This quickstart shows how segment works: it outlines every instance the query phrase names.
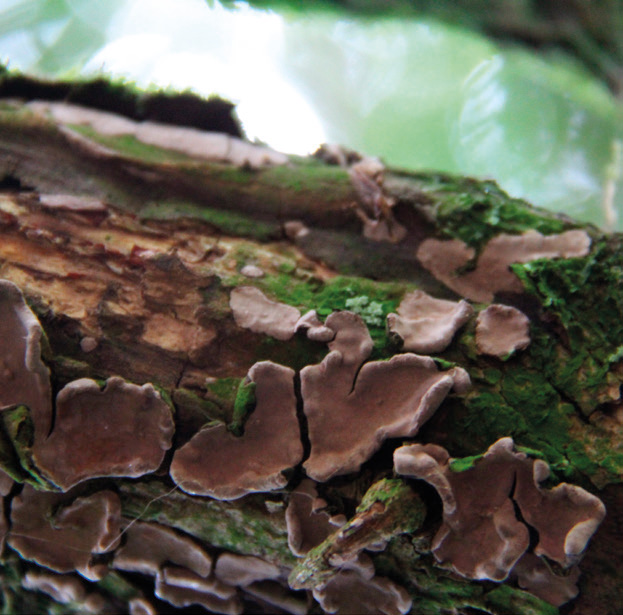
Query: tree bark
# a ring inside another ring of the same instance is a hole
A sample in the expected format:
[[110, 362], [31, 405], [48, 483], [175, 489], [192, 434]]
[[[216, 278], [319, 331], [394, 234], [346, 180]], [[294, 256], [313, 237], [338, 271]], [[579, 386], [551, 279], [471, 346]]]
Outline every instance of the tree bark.
[[[278, 566], [281, 572], [262, 596], [250, 585], [233, 590], [246, 612], [322, 612], [311, 591], [337, 575], [332, 556], [348, 562], [372, 544], [383, 543], [380, 551], [370, 552], [376, 573], [408, 591], [412, 613], [555, 613], [559, 609], [519, 588], [512, 575], [503, 584], [462, 578], [431, 555], [431, 541], [443, 521], [439, 498], [427, 484], [395, 475], [391, 455], [398, 446], [416, 441], [444, 446], [455, 459], [480, 455], [499, 438], [509, 436], [532, 457], [544, 459], [552, 469], [551, 484], [570, 482], [598, 496], [606, 505], [608, 515], [590, 543], [581, 567], [580, 595], [559, 612], [614, 614], [621, 603], [619, 525], [622, 513], [623, 429], [620, 421], [623, 335], [622, 239], [509, 197], [492, 182], [439, 174], [385, 170], [381, 177], [351, 152], [332, 151], [310, 158], [285, 157], [231, 137], [201, 142], [202, 151], [189, 149], [198, 133], [184, 133], [185, 142], [178, 148], [178, 134], [156, 126], [147, 138], [133, 123], [115, 134], [72, 107], [36, 106], [8, 98], [0, 103], [0, 277], [15, 283], [45, 330], [44, 361], [50, 370], [53, 395], [81, 377], [101, 381], [115, 375], [137, 385], [152, 383], [174, 410], [175, 436], [160, 468], [137, 478], [97, 476], [76, 486], [70, 501], [107, 489], [119, 495], [124, 521], [156, 522], [191, 538], [215, 559], [223, 552], [255, 556]], [[311, 448], [300, 384], [301, 369], [321, 362], [329, 349], [299, 332], [284, 340], [239, 324], [230, 304], [234, 288], [256, 287], [271, 300], [325, 317], [347, 309], [363, 320], [374, 342], [370, 360], [385, 362], [403, 351], [401, 340], [387, 330], [386, 316], [396, 311], [405, 294], [418, 288], [439, 299], [458, 300], [463, 293], [477, 313], [493, 302], [513, 306], [530, 317], [530, 346], [499, 357], [483, 354], [477, 345], [476, 316], [472, 314], [444, 350], [433, 353], [438, 369], [465, 368], [472, 386], [449, 394], [416, 436], [390, 439], [357, 471], [314, 485], [331, 515], [344, 514], [347, 523], [301, 559], [288, 546], [286, 510], [306, 473], [299, 462], [285, 477], [285, 486], [228, 501], [186, 493], [168, 476], [172, 456], [208, 424], [244, 422], [256, 401], [241, 399], [247, 373], [257, 361], [270, 361], [294, 369], [304, 456]], [[153, 577], [116, 569], [113, 549], [97, 557], [110, 569], [101, 579], [90, 582], [72, 573], [102, 613], [127, 610], [130, 601], [144, 598], [155, 612], [170, 612], [172, 607], [154, 597]], [[590, 243], [583, 255], [511, 258], [498, 287], [477, 260], [493, 245], [534, 231], [550, 237], [576, 231]], [[84, 598], [59, 606], [59, 598], [23, 587], [28, 573], [48, 571], [6, 545], [1, 580], [5, 612], [83, 612]], [[11, 431], [12, 419], [5, 418], [2, 439], [7, 452], [0, 464], [16, 481], [4, 499], [11, 546], [11, 509], [25, 482], [54, 490], [38, 466], [15, 460], [13, 449], [26, 458], [33, 442]], [[458, 266], [448, 264], [450, 245], [460, 245], [470, 256]], [[426, 261], [423, 245], [442, 248]], [[155, 144], [155, 133], [165, 134], [169, 146]]]

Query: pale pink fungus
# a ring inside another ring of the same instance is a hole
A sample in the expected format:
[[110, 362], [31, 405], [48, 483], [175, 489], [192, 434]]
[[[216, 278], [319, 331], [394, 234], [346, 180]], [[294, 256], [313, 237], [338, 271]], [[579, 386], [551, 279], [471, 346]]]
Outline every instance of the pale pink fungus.
[[475, 254], [474, 250], [459, 240], [448, 240], [426, 239], [418, 248], [417, 257], [421, 264], [438, 279], [460, 295], [474, 301], [486, 303], [493, 301], [495, 294], [499, 292], [522, 292], [523, 288], [519, 280], [509, 267], [512, 263], [523, 263], [542, 258], [566, 258], [586, 256], [590, 249], [591, 241], [590, 236], [584, 230], [570, 230], [560, 234], [544, 236], [533, 229], [519, 235], [500, 234], [492, 239], [486, 244], [477, 260], [475, 270], [459, 274], [458, 269], [468, 264]]
[[288, 535], [288, 545], [293, 554], [298, 557], [302, 557], [337, 530], [336, 522], [326, 510], [327, 502], [319, 497], [313, 481], [306, 479], [291, 493], [286, 513], [286, 520]]
[[14, 284], [6, 280], [0, 280], [0, 339], [3, 345], [3, 351], [0, 360], [0, 410], [15, 405], [26, 405], [30, 410], [35, 429], [35, 441], [40, 440], [48, 435], [51, 426], [52, 414], [52, 406], [50, 382], [50, 372], [41, 359], [41, 343], [44, 334], [39, 321], [27, 305], [19, 288]]
[[387, 319], [389, 331], [399, 336], [403, 341], [403, 349], [410, 351], [424, 353], [434, 353], [444, 351], [451, 342], [455, 334], [470, 318], [473, 313], [473, 309], [470, 304], [463, 300], [457, 302], [434, 298], [423, 291], [417, 290], [405, 295], [397, 309], [397, 314], [388, 314]]
[[[545, 462], [528, 458], [526, 454], [516, 451], [511, 438], [502, 438], [490, 447], [487, 452], [467, 469], [456, 471], [452, 469], [452, 461], [446, 450], [434, 444], [416, 444], [400, 447], [393, 453], [396, 473], [424, 480], [436, 488], [443, 503], [443, 522], [432, 543], [432, 551], [438, 561], [450, 564], [457, 573], [469, 578], [503, 581], [526, 551], [530, 543], [528, 526], [538, 531], [538, 542], [534, 548], [535, 555], [545, 555], [566, 568], [577, 562], [591, 536], [605, 516], [605, 508], [599, 499], [581, 488], [563, 483], [550, 490], [543, 489], [538, 485], [547, 476], [548, 468]], [[515, 507], [521, 512], [519, 519]]]
[[270, 491], [284, 486], [288, 482], [283, 472], [294, 467], [301, 461], [303, 454], [294, 388], [294, 370], [265, 360], [255, 364], [249, 371], [248, 378], [255, 383], [256, 406], [244, 425], [244, 435], [239, 437], [232, 434], [224, 424], [207, 427], [201, 430], [186, 444], [175, 452], [170, 471], [172, 479], [187, 493], [210, 496], [219, 499], [235, 499], [252, 492]]
[[390, 580], [382, 577], [374, 577], [370, 579], [360, 576], [356, 571], [346, 570], [337, 573], [327, 582], [313, 588], [313, 595], [326, 613], [372, 615], [403, 615], [409, 612], [412, 606], [412, 601], [407, 591]]
[[243, 613], [243, 608], [236, 589], [222, 583], [215, 579], [206, 579], [186, 569], [172, 566], [167, 566], [156, 576], [155, 595], [159, 598], [177, 607], [186, 607], [197, 604], [202, 606], [209, 611], [229, 615], [239, 615]]
[[150, 383], [140, 386], [129, 383], [118, 377], [108, 378], [102, 390], [95, 381], [88, 379], [79, 379], [68, 384], [58, 393], [56, 401], [56, 420], [50, 436], [35, 445], [33, 457], [40, 471], [55, 484], [65, 491], [80, 482], [94, 477], [109, 476], [137, 477], [156, 470], [163, 460], [165, 453], [171, 446], [174, 427], [171, 409]]
[[334, 312], [327, 319], [325, 325], [335, 331], [335, 339], [328, 344], [330, 352], [320, 364], [305, 367], [301, 372], [301, 389], [311, 445], [311, 455], [304, 465], [307, 475], [318, 481], [325, 481], [334, 476], [356, 471], [381, 445], [386, 438], [413, 436], [432, 415], [454, 385], [454, 373], [439, 371], [431, 358], [412, 354], [397, 355], [386, 361], [365, 362], [372, 350], [373, 343], [363, 319], [351, 312]]
[[281, 578], [281, 571], [279, 567], [258, 557], [231, 553], [223, 553], [218, 558], [215, 565], [215, 577], [220, 581], [228, 585], [235, 586], [246, 586], [258, 581], [269, 580], [275, 580]]
[[475, 338], [478, 351], [483, 354], [504, 358], [518, 350], [526, 349], [530, 342], [530, 321], [524, 313], [514, 307], [498, 304], [492, 304], [478, 314], [476, 323]]
[[300, 314], [299, 310], [291, 306], [268, 299], [260, 289], [250, 286], [242, 286], [233, 289], [230, 295], [230, 305], [237, 325], [257, 333], [265, 334], [284, 341], [293, 337]]
[[186, 568], [203, 577], [207, 577], [212, 569], [212, 559], [208, 553], [191, 539], [169, 527], [155, 523], [138, 521], [133, 523], [125, 532], [126, 542], [115, 554], [113, 565], [117, 569], [156, 576], [167, 562]]
[[517, 580], [519, 587], [558, 607], [575, 598], [579, 592], [578, 583], [580, 575], [579, 567], [574, 566], [560, 574], [553, 573], [552, 566], [533, 553], [525, 553], [513, 569], [512, 574]]
[[57, 572], [66, 573], [75, 570], [88, 579], [95, 580], [102, 578], [107, 571], [107, 566], [92, 563], [93, 555], [107, 552], [118, 546], [121, 527], [121, 507], [119, 497], [112, 491], [99, 491], [89, 496], [73, 498], [68, 494], [60, 494], [39, 492], [25, 484], [23, 491], [12, 501], [11, 526], [7, 543], [25, 559], [34, 561]]

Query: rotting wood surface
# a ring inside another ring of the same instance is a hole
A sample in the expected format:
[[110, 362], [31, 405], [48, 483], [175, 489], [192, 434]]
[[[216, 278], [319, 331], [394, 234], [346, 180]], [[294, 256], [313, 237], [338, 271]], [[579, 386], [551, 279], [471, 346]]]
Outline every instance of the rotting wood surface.
[[[193, 579], [198, 571], [161, 564], [154, 591], [175, 604], [196, 600], [219, 613], [253, 608], [263, 612], [317, 612], [336, 598], [327, 584], [350, 566], [347, 576], [376, 574], [374, 587], [391, 589], [397, 612], [434, 613], [443, 608], [498, 613], [552, 613], [558, 610], [519, 588], [513, 574], [502, 584], [459, 577], [430, 553], [442, 521], [442, 507], [430, 487], [396, 476], [392, 463], [392, 450], [413, 441], [443, 445], [454, 459], [454, 469], [467, 472], [494, 441], [511, 435], [523, 455], [544, 459], [553, 471], [548, 487], [564, 482], [579, 486], [605, 501], [607, 514], [581, 562], [580, 596], [559, 611], [565, 613], [611, 613], [621, 603], [615, 542], [621, 510], [620, 484], [623, 468], [620, 403], [623, 292], [621, 239], [508, 198], [494, 183], [442, 175], [370, 170], [359, 174], [319, 158], [269, 158], [256, 164], [235, 164], [224, 155], [209, 160], [139, 140], [136, 133], [103, 134], [70, 113], [59, 120], [42, 108], [12, 100], [0, 103], [0, 277], [17, 284], [44, 329], [43, 360], [50, 369], [53, 395], [81, 377], [101, 381], [116, 375], [139, 386], [151, 382], [174, 410], [175, 436], [159, 470], [141, 477], [98, 476], [59, 496], [60, 508], [76, 515], [76, 501], [100, 493], [117, 493], [125, 525], [135, 519], [165, 525], [192, 539], [216, 562], [223, 551], [258, 558], [279, 566], [281, 576], [226, 590], [213, 578]], [[299, 382], [302, 368], [320, 363], [329, 352], [350, 353], [334, 327], [334, 340], [315, 341], [311, 332], [335, 312], [351, 311], [369, 354], [361, 353], [364, 366], [403, 353], [400, 338], [387, 332], [386, 319], [410, 291], [423, 290], [436, 298], [459, 299], [442, 281], [439, 270], [460, 280], [478, 279], [478, 257], [487, 247], [530, 232], [548, 236], [580, 233], [583, 239], [574, 254], [521, 251], [510, 273], [521, 290], [492, 290], [494, 302], [514, 306], [530, 319], [530, 345], [503, 357], [479, 353], [475, 319], [488, 304], [471, 301], [474, 313], [434, 357], [437, 370], [453, 374], [455, 391], [446, 391], [417, 433], [408, 432], [380, 443], [359, 471], [316, 483], [321, 510], [347, 520], [301, 560], [289, 550], [286, 510], [305, 473], [300, 463], [284, 472], [281, 487], [228, 501], [189, 495], [167, 473], [174, 453], [214, 421], [237, 426], [239, 434], [257, 402], [245, 376], [255, 363], [268, 360], [292, 369], [304, 462], [315, 445], [307, 430], [306, 401]], [[88, 595], [95, 610], [172, 608], [152, 596], [154, 579], [115, 568], [115, 547], [111, 543], [96, 558], [99, 578], [90, 581], [71, 575], [72, 599], [61, 609], [77, 611]], [[231, 291], [242, 286], [258, 288], [270, 301], [317, 313], [318, 321], [281, 340], [239, 325], [231, 308]], [[5, 546], [2, 585], [7, 612], [43, 612], [51, 599], [33, 589], [40, 574], [54, 575]], [[29, 416], [12, 409], [3, 415], [4, 465], [20, 480], [54, 488], [30, 461], [34, 444], [24, 436]], [[471, 257], [457, 268], [442, 260], [433, 266], [420, 253], [425, 241], [452, 242]], [[18, 497], [25, 507], [33, 487], [8, 486], [6, 511]], [[368, 226], [406, 229], [401, 237], [365, 234]], [[294, 569], [308, 590], [290, 591], [287, 579]], [[459, 367], [468, 372], [472, 387], [456, 385]], [[324, 552], [343, 556], [338, 565], [322, 558]], [[402, 503], [412, 514], [393, 523]]]

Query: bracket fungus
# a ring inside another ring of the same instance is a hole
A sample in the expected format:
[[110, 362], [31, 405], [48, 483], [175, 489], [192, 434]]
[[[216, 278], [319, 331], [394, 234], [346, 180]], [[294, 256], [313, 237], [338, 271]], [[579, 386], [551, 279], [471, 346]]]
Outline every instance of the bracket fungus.
[[492, 445], [482, 457], [472, 460], [467, 469], [453, 468], [453, 461], [446, 450], [434, 444], [416, 444], [399, 447], [394, 454], [395, 471], [399, 474], [424, 480], [436, 489], [443, 503], [443, 523], [433, 539], [432, 551], [439, 562], [450, 564], [455, 572], [469, 578], [503, 581], [530, 546], [530, 528], [535, 529], [538, 540], [533, 550], [536, 556], [544, 555], [566, 568], [576, 563], [590, 538], [605, 516], [605, 508], [597, 497], [578, 487], [563, 483], [547, 491], [538, 485], [548, 476], [548, 466], [541, 460], [530, 459], [526, 454], [517, 451], [511, 438], [502, 438]]
[[343, 570], [334, 575], [329, 581], [313, 589], [313, 595], [326, 613], [373, 615], [403, 615], [409, 612], [412, 606], [412, 601], [407, 591], [389, 579], [380, 577], [367, 578], [352, 570]]
[[295, 326], [295, 331], [305, 331], [308, 339], [319, 342], [329, 342], [334, 338], [335, 332], [331, 329], [323, 324], [318, 317], [316, 310], [311, 310], [300, 317]]
[[530, 321], [524, 313], [514, 307], [498, 304], [491, 304], [477, 315], [475, 334], [477, 348], [480, 353], [495, 356], [502, 359], [519, 350], [525, 349], [530, 343]]
[[230, 296], [230, 305], [237, 325], [257, 333], [262, 333], [283, 341], [289, 340], [294, 334], [301, 314], [298, 309], [286, 304], [275, 302], [267, 298], [261, 290], [252, 286], [240, 286], [232, 290]]
[[525, 553], [512, 570], [512, 576], [516, 578], [519, 587], [555, 606], [561, 606], [573, 599], [580, 593], [577, 584], [581, 573], [577, 566], [573, 566], [568, 570], [563, 570], [563, 574], [556, 574], [548, 563], [542, 558], [532, 553]]
[[186, 568], [203, 577], [207, 577], [212, 569], [212, 558], [202, 548], [189, 538], [170, 528], [156, 523], [136, 521], [125, 531], [126, 541], [115, 553], [113, 565], [117, 569], [156, 576], [167, 562]]
[[0, 279], [0, 339], [3, 345], [3, 352], [0, 361], [0, 409], [22, 404], [28, 406], [35, 426], [35, 439], [39, 440], [47, 436], [51, 427], [52, 411], [50, 372], [41, 359], [41, 343], [43, 332], [39, 321], [27, 305], [19, 288], [10, 281]]
[[571, 230], [558, 234], [545, 236], [533, 229], [519, 235], [499, 234], [488, 242], [482, 250], [477, 260], [475, 269], [461, 274], [459, 270], [470, 262], [475, 256], [475, 250], [457, 239], [448, 240], [428, 239], [422, 242], [417, 251], [417, 258], [424, 267], [447, 286], [460, 295], [474, 301], [486, 303], [492, 302], [497, 292], [522, 292], [523, 288], [519, 280], [508, 266], [514, 263], [523, 263], [542, 258], [566, 258], [586, 256], [590, 251], [591, 239], [585, 230]]
[[58, 394], [56, 400], [56, 420], [50, 436], [35, 446], [34, 458], [40, 470], [55, 484], [65, 491], [80, 482], [94, 477], [111, 476], [137, 477], [156, 470], [162, 462], [166, 451], [171, 447], [174, 426], [171, 409], [150, 383], [140, 386], [129, 383], [118, 377], [110, 377], [102, 390], [94, 380], [81, 379], [68, 383]]
[[296, 557], [303, 557], [313, 548], [320, 544], [342, 524], [343, 518], [334, 519], [324, 510], [328, 503], [319, 497], [313, 481], [305, 478], [298, 487], [292, 491], [286, 511], [286, 519], [289, 548]]
[[173, 566], [166, 566], [157, 575], [155, 587], [155, 595], [159, 598], [168, 602], [174, 606], [181, 607], [186, 607], [197, 604], [202, 606], [209, 611], [229, 615], [239, 615], [243, 613], [242, 604], [238, 596], [237, 590], [214, 579], [205, 579], [186, 569]]
[[92, 556], [110, 551], [118, 546], [121, 527], [121, 505], [118, 495], [111, 491], [100, 491], [88, 496], [73, 498], [68, 494], [59, 494], [39, 492], [25, 484], [23, 491], [12, 501], [11, 518], [11, 527], [8, 537], [8, 544], [24, 558], [61, 573], [76, 571], [89, 580], [98, 580], [106, 574], [107, 566], [92, 563]]
[[[256, 145], [224, 133], [209, 131], [183, 126], [177, 126], [151, 121], [136, 121], [107, 112], [69, 103], [61, 102], [33, 101], [27, 105], [31, 110], [52, 119], [62, 126], [67, 137], [79, 139], [83, 146], [90, 143], [86, 138], [74, 132], [72, 125], [87, 125], [102, 136], [132, 136], [143, 143], [167, 150], [171, 150], [200, 159], [226, 162], [237, 166], [258, 169], [268, 166], [287, 164], [289, 157], [268, 147]], [[113, 156], [115, 152], [94, 142], [91, 147], [102, 156]]]
[[175, 452], [171, 465], [170, 476], [185, 492], [195, 495], [204, 495], [223, 500], [237, 499], [249, 493], [267, 491], [283, 487], [288, 482], [283, 472], [294, 467], [302, 460], [303, 453], [294, 387], [294, 370], [266, 360], [255, 364], [249, 371], [248, 379], [255, 384], [256, 406], [244, 425], [244, 435], [239, 437], [232, 434], [223, 423], [203, 428], [188, 442]]
[[403, 349], [410, 351], [424, 353], [430, 353], [443, 352], [451, 342], [456, 332], [469, 320], [473, 313], [473, 309], [467, 301], [461, 300], [457, 302], [434, 298], [423, 291], [417, 290], [405, 295], [397, 309], [397, 314], [390, 313], [387, 317], [388, 328], [390, 332], [399, 336], [403, 341]]
[[363, 207], [356, 207], [355, 212], [363, 224], [363, 236], [373, 241], [381, 242], [400, 243], [408, 233], [407, 229], [395, 219], [392, 209], [395, 204], [395, 200], [384, 193], [383, 188], [383, 177], [384, 165], [376, 158], [364, 158], [351, 166], [348, 172], [352, 183]]
[[335, 331], [335, 339], [328, 344], [330, 352], [320, 364], [305, 367], [301, 372], [301, 387], [304, 412], [307, 418], [312, 453], [304, 464], [307, 475], [317, 481], [326, 481], [335, 476], [354, 472], [379, 449], [386, 438], [413, 436], [434, 412], [453, 386], [456, 372], [440, 372], [432, 358], [411, 354], [396, 355], [387, 361], [365, 362], [372, 350], [373, 343], [363, 319], [351, 312], [333, 312], [324, 324]]
[[225, 552], [218, 557], [215, 566], [215, 577], [220, 581], [231, 586], [246, 586], [258, 581], [269, 580], [275, 580], [281, 578], [281, 572], [279, 567], [258, 557]]
[[84, 585], [79, 578], [69, 575], [61, 575], [31, 570], [26, 572], [22, 581], [22, 587], [29, 590], [42, 592], [50, 596], [53, 600], [62, 604], [79, 604], [82, 611], [86, 613], [100, 613], [105, 611], [106, 602], [102, 595], [95, 593], [88, 593]]
[[263, 581], [254, 583], [244, 588], [244, 594], [258, 600], [267, 607], [264, 612], [270, 613], [274, 607], [283, 612], [293, 615], [306, 615], [309, 610], [309, 603], [306, 594], [297, 594], [290, 591], [282, 585], [273, 581]]

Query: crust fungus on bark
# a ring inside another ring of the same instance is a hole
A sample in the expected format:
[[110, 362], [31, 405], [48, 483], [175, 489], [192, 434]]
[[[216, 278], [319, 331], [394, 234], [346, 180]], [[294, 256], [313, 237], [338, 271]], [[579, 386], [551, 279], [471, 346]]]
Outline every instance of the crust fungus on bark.
[[129, 383], [118, 377], [110, 377], [102, 390], [94, 380], [82, 379], [68, 383], [56, 396], [56, 420], [50, 436], [35, 446], [34, 459], [39, 469], [55, 484], [65, 491], [82, 481], [92, 478], [108, 476], [137, 477], [157, 470], [172, 442], [174, 427], [171, 409], [150, 383], [140, 386]]
[[295, 331], [305, 331], [308, 339], [319, 342], [329, 342], [336, 336], [334, 331], [322, 323], [318, 317], [316, 310], [310, 310], [299, 318], [295, 326]]
[[[306, 594], [297, 594], [290, 591], [282, 585], [273, 581], [263, 581], [254, 583], [243, 588], [244, 594], [248, 595], [260, 601], [269, 607], [276, 607], [289, 614], [294, 615], [306, 615], [309, 609], [309, 601]], [[270, 612], [267, 608], [266, 612]]]
[[[92, 109], [75, 104], [35, 101], [28, 105], [31, 110], [51, 118], [63, 127], [63, 131], [70, 138], [87, 143], [90, 141], [73, 131], [72, 125], [87, 125], [100, 134], [106, 136], [131, 136], [146, 144], [175, 151], [196, 158], [224, 162], [239, 166], [246, 166], [256, 169], [272, 165], [282, 165], [288, 162], [288, 156], [269, 148], [252, 144], [226, 134], [182, 126], [177, 126], [149, 121], [135, 121], [109, 112]], [[98, 150], [101, 156], [113, 155], [113, 152], [94, 143], [91, 147]]]
[[512, 576], [516, 578], [519, 587], [555, 606], [559, 607], [573, 599], [578, 595], [579, 589], [577, 585], [580, 575], [580, 569], [575, 565], [568, 570], [564, 570], [562, 574], [557, 574], [553, 571], [552, 566], [547, 563], [540, 557], [532, 553], [525, 553], [512, 570]]
[[0, 279], [0, 339], [3, 345], [3, 352], [0, 358], [0, 410], [15, 405], [25, 405], [29, 408], [34, 424], [36, 442], [46, 437], [50, 430], [52, 418], [52, 406], [49, 368], [41, 361], [41, 343], [43, 331], [39, 321], [27, 305], [20, 289], [10, 281]]
[[387, 361], [365, 362], [372, 350], [373, 343], [365, 324], [359, 316], [351, 312], [333, 312], [324, 324], [335, 331], [335, 339], [328, 344], [330, 352], [320, 364], [305, 367], [301, 372], [301, 388], [305, 413], [307, 417], [312, 454], [304, 464], [308, 476], [318, 481], [325, 481], [335, 476], [355, 471], [378, 449], [386, 438], [414, 435], [433, 413], [454, 385], [454, 372], [440, 372], [431, 358], [412, 354], [396, 355]]
[[476, 322], [475, 336], [477, 348], [480, 353], [498, 357], [502, 359], [519, 350], [525, 349], [530, 343], [530, 321], [524, 313], [514, 307], [498, 304], [491, 304], [479, 313]]
[[348, 614], [357, 613], [363, 615], [403, 615], [409, 612], [412, 606], [412, 601], [407, 591], [390, 580], [386, 578], [376, 576], [371, 578], [362, 577], [357, 571], [345, 570], [339, 572], [327, 582], [313, 589], [313, 595], [326, 613]]
[[336, 519], [331, 517], [325, 510], [327, 502], [319, 497], [313, 481], [305, 478], [298, 487], [292, 491], [286, 511], [286, 521], [288, 533], [288, 545], [293, 554], [297, 557], [304, 557], [313, 548], [322, 542], [340, 526], [345, 521], [341, 518]]
[[467, 301], [461, 300], [457, 302], [435, 298], [420, 290], [416, 290], [405, 295], [397, 309], [397, 314], [390, 313], [387, 317], [388, 328], [390, 332], [399, 336], [403, 341], [404, 350], [422, 353], [435, 353], [444, 351], [451, 342], [455, 334], [470, 318], [473, 313], [473, 309]]
[[214, 571], [216, 579], [228, 585], [243, 587], [259, 581], [280, 579], [281, 572], [279, 567], [258, 557], [225, 552], [220, 555], [216, 562]]
[[522, 292], [523, 288], [519, 280], [509, 268], [512, 263], [523, 263], [542, 258], [567, 258], [585, 256], [590, 252], [591, 238], [585, 230], [571, 230], [558, 234], [545, 236], [533, 229], [519, 235], [500, 234], [489, 241], [484, 247], [477, 260], [475, 270], [464, 273], [457, 273], [460, 268], [468, 264], [475, 256], [475, 250], [457, 239], [448, 240], [426, 239], [418, 248], [417, 257], [422, 265], [447, 286], [460, 295], [474, 301], [486, 303], [492, 302], [497, 292]]
[[283, 472], [294, 467], [301, 461], [303, 454], [294, 388], [294, 370], [266, 360], [255, 364], [249, 371], [248, 378], [255, 383], [256, 406], [245, 424], [243, 436], [236, 437], [222, 424], [207, 427], [201, 430], [187, 443], [175, 452], [170, 470], [171, 476], [181, 489], [194, 495], [204, 495], [226, 500], [237, 499], [248, 493], [268, 491], [282, 487], [288, 482]]
[[237, 325], [257, 333], [262, 333], [283, 341], [290, 339], [294, 334], [301, 316], [299, 310], [286, 304], [275, 302], [267, 298], [261, 290], [252, 286], [240, 286], [232, 290], [230, 296], [230, 305]]
[[[526, 454], [517, 451], [511, 438], [502, 438], [492, 445], [482, 457], [475, 459], [467, 469], [453, 468], [453, 461], [445, 449], [433, 444], [416, 444], [400, 447], [393, 453], [396, 473], [427, 481], [435, 488], [443, 501], [443, 522], [433, 540], [432, 551], [439, 562], [450, 564], [457, 573], [468, 578], [503, 581], [530, 546], [529, 526], [538, 532], [538, 541], [534, 549], [535, 556], [544, 555], [566, 568], [576, 563], [590, 538], [605, 516], [605, 508], [597, 497], [578, 487], [563, 483], [548, 491], [539, 486], [549, 472], [546, 462], [528, 458]], [[515, 507], [522, 513], [518, 519]]]
[[89, 496], [73, 498], [68, 494], [59, 494], [38, 492], [26, 484], [23, 490], [12, 502], [11, 517], [11, 527], [8, 537], [8, 544], [24, 558], [61, 573], [76, 571], [89, 580], [99, 580], [107, 573], [107, 566], [92, 563], [93, 555], [109, 552], [118, 546], [121, 527], [121, 504], [118, 496], [113, 491], [99, 491]]
[[174, 606], [181, 607], [186, 607], [197, 604], [202, 606], [211, 612], [221, 613], [227, 615], [239, 615], [243, 613], [243, 608], [236, 589], [224, 584], [217, 580], [204, 578], [186, 569], [172, 566], [166, 566], [156, 576], [155, 595], [159, 598], [168, 602]]
[[207, 577], [212, 569], [212, 558], [202, 548], [189, 538], [170, 528], [156, 523], [136, 521], [125, 531], [126, 543], [116, 551], [112, 565], [117, 569], [156, 576], [167, 562], [186, 568], [203, 577]]
[[81, 609], [87, 613], [100, 613], [105, 610], [106, 604], [104, 597], [96, 593], [88, 593], [83, 583], [76, 576], [55, 574], [31, 570], [26, 572], [22, 581], [22, 587], [32, 591], [38, 591], [46, 594], [56, 601], [62, 604], [68, 604], [72, 603], [79, 604]]

